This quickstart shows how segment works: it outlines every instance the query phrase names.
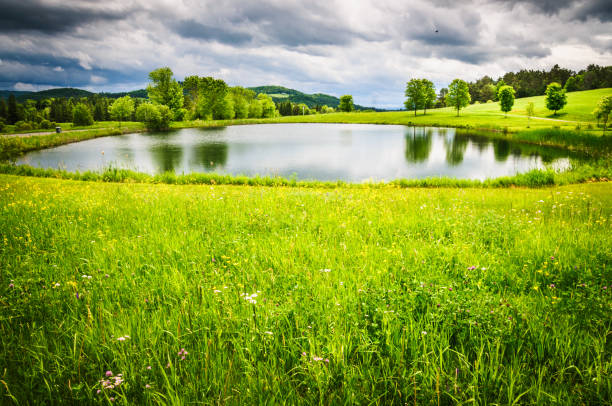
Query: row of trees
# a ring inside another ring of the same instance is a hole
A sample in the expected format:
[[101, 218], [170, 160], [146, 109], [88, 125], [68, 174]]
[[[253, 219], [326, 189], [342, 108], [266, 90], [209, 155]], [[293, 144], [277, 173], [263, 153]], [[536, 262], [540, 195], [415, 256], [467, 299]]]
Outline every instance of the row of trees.
[[[457, 115], [459, 115], [460, 109], [469, 105], [471, 100], [470, 88], [468, 83], [460, 79], [453, 80], [449, 87], [442, 89], [439, 96], [436, 97], [434, 84], [429, 79], [418, 79], [414, 78], [407, 82], [405, 92], [406, 100], [404, 104], [407, 110], [414, 110], [415, 117], [418, 109], [423, 109], [425, 115], [427, 109], [438, 105], [442, 97], [445, 106], [452, 107], [457, 110]], [[565, 106], [567, 102], [566, 89], [562, 87], [559, 83], [553, 82], [548, 85], [545, 92], [546, 96], [545, 98], [546, 106], [549, 110], [554, 111], [554, 115]], [[495, 96], [499, 102], [501, 111], [507, 114], [513, 107], [516, 93], [515, 89], [511, 86], [503, 84], [496, 89]]]
[[551, 83], [559, 83], [567, 92], [612, 87], [612, 66], [601, 66], [592, 64], [585, 69], [576, 72], [569, 69], [562, 68], [556, 65], [548, 71], [544, 70], [522, 70], [518, 72], [510, 72], [494, 81], [490, 76], [485, 76], [473, 82], [468, 83], [471, 100], [477, 102], [498, 101], [499, 89], [503, 86], [508, 85], [514, 88], [518, 98], [542, 95], [546, 93], [547, 86]]

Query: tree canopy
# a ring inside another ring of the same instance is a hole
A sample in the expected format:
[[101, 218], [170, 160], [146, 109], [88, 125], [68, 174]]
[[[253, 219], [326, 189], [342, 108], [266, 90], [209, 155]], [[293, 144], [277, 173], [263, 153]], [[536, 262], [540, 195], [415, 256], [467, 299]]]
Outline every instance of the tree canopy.
[[74, 125], [79, 126], [88, 126], [93, 124], [94, 120], [91, 112], [85, 103], [78, 103], [73, 110], [73, 117], [72, 121]]
[[416, 117], [417, 110], [424, 106], [424, 94], [422, 81], [419, 79], [412, 79], [407, 82], [405, 92], [406, 100], [404, 104], [407, 110], [413, 110]]
[[350, 112], [354, 111], [354, 106], [353, 99], [352, 95], [342, 95], [340, 99], [340, 103], [338, 109], [340, 111], [346, 112]]
[[173, 73], [171, 69], [166, 67], [155, 70], [149, 73], [149, 79], [153, 82], [147, 86], [147, 91], [149, 99], [155, 104], [167, 105], [171, 110], [175, 111], [182, 108], [184, 100], [183, 90], [178, 82], [173, 77]]
[[511, 111], [514, 104], [515, 96], [515, 90], [511, 86], [505, 85], [500, 88], [498, 93], [498, 97], [500, 105], [501, 111], [503, 111], [507, 117], [507, 112]]
[[548, 85], [546, 89], [545, 98], [545, 102], [547, 109], [553, 111], [555, 116], [559, 110], [563, 109], [567, 102], [567, 97], [565, 89], [563, 89], [559, 83], [553, 82]]
[[134, 110], [134, 102], [129, 95], [116, 99], [108, 108], [110, 116], [121, 124], [122, 121], [124, 121], [131, 116]]
[[471, 99], [470, 96], [468, 84], [464, 81], [460, 79], [454, 79], [452, 83], [449, 85], [448, 92], [446, 96], [446, 102], [447, 106], [451, 106], [457, 110], [457, 116], [459, 116], [459, 112], [461, 108], [465, 107], [469, 104]]

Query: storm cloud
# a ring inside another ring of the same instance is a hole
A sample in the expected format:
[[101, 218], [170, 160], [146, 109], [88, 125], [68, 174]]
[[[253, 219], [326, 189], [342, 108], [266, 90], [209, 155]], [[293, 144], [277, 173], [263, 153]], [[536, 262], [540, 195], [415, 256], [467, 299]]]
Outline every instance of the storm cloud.
[[221, 77], [231, 85], [251, 86], [277, 84], [309, 92], [353, 94], [357, 104], [384, 107], [401, 107], [405, 82], [412, 77], [429, 77], [439, 89], [457, 77], [472, 81], [486, 74], [496, 78], [508, 71], [524, 69], [547, 69], [556, 64], [578, 70], [591, 63], [609, 65], [612, 61], [612, 12], [607, 0], [467, 0], [463, 3], [444, 0], [324, 0], [263, 0], [252, 2], [234, 0], [200, 1], [137, 0], [129, 2], [117, 0], [98, 1], [54, 0], [3, 0], [0, 16], [0, 87], [15, 89], [73, 86], [100, 91], [132, 90], [146, 86], [148, 72], [160, 66], [170, 66], [179, 80], [191, 74]]
[[0, 16], [0, 32], [11, 32], [34, 31], [50, 34], [69, 31], [92, 22], [110, 22], [126, 18], [126, 9], [117, 8], [113, 9], [95, 6], [99, 3], [89, 1], [76, 3], [72, 3], [68, 1], [54, 3], [38, 0], [3, 0]]

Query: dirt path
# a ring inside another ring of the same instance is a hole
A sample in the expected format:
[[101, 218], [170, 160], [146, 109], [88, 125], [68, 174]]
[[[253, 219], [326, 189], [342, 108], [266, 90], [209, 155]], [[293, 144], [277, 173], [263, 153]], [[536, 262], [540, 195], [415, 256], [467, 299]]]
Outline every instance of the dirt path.
[[[0, 134], [0, 136], [7, 137], [24, 137], [37, 136], [55, 134], [55, 131], [47, 131], [43, 132], [24, 133], [6, 134]], [[76, 130], [70, 130], [62, 131], [62, 133], [89, 131], [92, 129], [80, 129]]]
[[[532, 116], [531, 119], [538, 120], [542, 120], [558, 122], [574, 123], [578, 123], [578, 121], [576, 121], [557, 119], [550, 118], [538, 117]], [[524, 115], [512, 114], [511, 114], [506, 115], [510, 117], [526, 118], [528, 117]], [[505, 114], [501, 113], [484, 113], [498, 116], [505, 116]]]

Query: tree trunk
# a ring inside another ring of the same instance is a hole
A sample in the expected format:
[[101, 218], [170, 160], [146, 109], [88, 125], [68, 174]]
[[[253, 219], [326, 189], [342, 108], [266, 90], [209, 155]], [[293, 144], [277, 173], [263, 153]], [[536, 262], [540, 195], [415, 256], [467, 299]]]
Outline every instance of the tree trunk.
[[417, 110], [415, 106], [414, 113], [415, 117], [417, 114]]

